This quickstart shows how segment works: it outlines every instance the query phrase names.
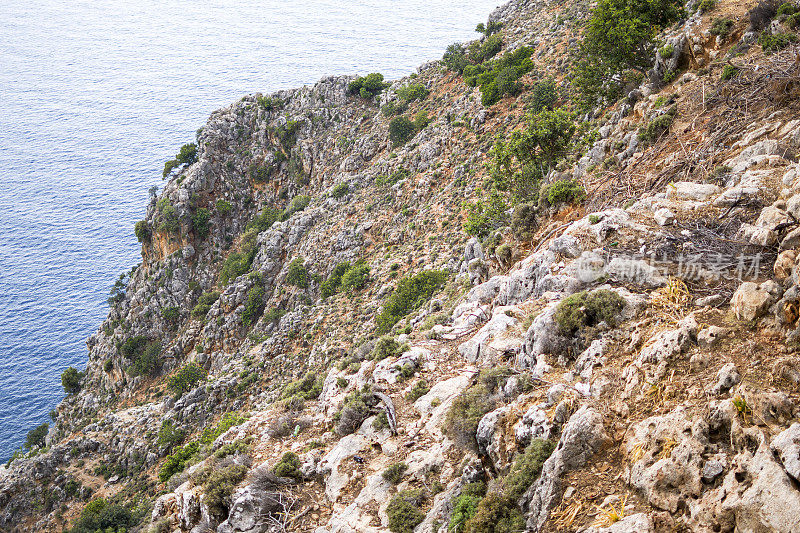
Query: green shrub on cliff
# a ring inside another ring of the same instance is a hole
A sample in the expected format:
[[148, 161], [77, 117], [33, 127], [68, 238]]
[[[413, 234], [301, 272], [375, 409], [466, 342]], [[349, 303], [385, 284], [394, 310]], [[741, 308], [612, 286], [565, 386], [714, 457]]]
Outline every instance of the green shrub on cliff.
[[262, 314], [265, 306], [264, 300], [265, 294], [265, 290], [262, 283], [259, 280], [248, 292], [245, 307], [242, 313], [242, 322], [245, 327], [248, 327], [256, 322]]
[[161, 367], [161, 362], [159, 357], [161, 350], [161, 343], [157, 340], [151, 340], [144, 336], [135, 336], [126, 340], [120, 347], [120, 353], [127, 359], [132, 361], [127, 371], [132, 375], [136, 376], [145, 375], [155, 375]]
[[389, 128], [389, 138], [394, 146], [399, 146], [404, 144], [416, 134], [417, 130], [413, 122], [406, 117], [401, 116], [395, 118], [390, 121]]
[[194, 143], [189, 143], [182, 146], [174, 159], [166, 162], [162, 174], [165, 179], [173, 170], [181, 165], [191, 165], [197, 161], [197, 145]]
[[198, 238], [203, 239], [207, 237], [210, 231], [208, 223], [210, 218], [210, 212], [204, 208], [197, 208], [192, 215], [192, 226]]
[[111, 504], [101, 497], [90, 502], [85, 506], [77, 520], [69, 531], [71, 533], [123, 533], [129, 530], [128, 528], [135, 525], [137, 521], [129, 508], [118, 504]]
[[422, 100], [426, 98], [429, 93], [425, 85], [418, 83], [412, 83], [404, 87], [397, 89], [396, 94], [406, 104], [416, 100]]
[[136, 223], [134, 229], [135, 234], [139, 243], [149, 243], [151, 239], [152, 234], [150, 228], [146, 220], [141, 220]]
[[378, 333], [386, 333], [399, 321], [409, 313], [419, 308], [426, 302], [440, 289], [447, 279], [447, 271], [427, 270], [405, 278], [400, 281], [392, 294], [388, 298], [376, 320]]
[[357, 94], [366, 99], [372, 99], [390, 85], [384, 82], [384, 76], [379, 73], [371, 73], [366, 76], [357, 78], [348, 84], [348, 94]]
[[302, 480], [303, 476], [300, 469], [302, 463], [297, 455], [291, 452], [285, 452], [279, 461], [277, 462], [273, 468], [273, 472], [277, 477], [288, 478], [298, 481]]
[[81, 384], [84, 374], [73, 367], [70, 367], [62, 372], [61, 376], [62, 386], [67, 394], [75, 394], [81, 390]]
[[482, 102], [484, 106], [491, 106], [507, 95], [512, 96], [518, 94], [521, 88], [517, 80], [525, 74], [533, 69], [533, 63], [530, 58], [533, 52], [533, 48], [522, 47], [514, 51], [507, 53], [498, 59], [464, 67], [464, 82], [471, 87], [479, 86], [482, 94]]
[[159, 472], [159, 478], [162, 482], [166, 482], [174, 475], [182, 471], [188, 466], [197, 460], [200, 447], [200, 445], [197, 441], [193, 441], [185, 445], [178, 447], [172, 454], [167, 457]]
[[453, 43], [447, 47], [446, 51], [443, 56], [442, 61], [446, 68], [460, 74], [469, 63], [463, 45], [460, 43]]
[[205, 318], [212, 305], [219, 299], [220, 293], [216, 290], [211, 292], [203, 293], [200, 297], [196, 306], [192, 309], [191, 316], [195, 319], [201, 319]]
[[304, 262], [303, 258], [297, 257], [289, 265], [286, 278], [286, 282], [299, 288], [307, 288], [309, 283], [309, 275]]
[[423, 500], [423, 493], [421, 489], [410, 489], [402, 491], [395, 495], [389, 503], [386, 509], [389, 529], [392, 533], [412, 533], [415, 527], [421, 523], [424, 519], [425, 515], [419, 508]]
[[45, 444], [45, 440], [49, 430], [49, 423], [44, 423], [29, 431], [27, 434], [26, 440], [23, 447], [28, 450], [34, 447], [43, 447]]
[[594, 327], [603, 321], [614, 327], [616, 319], [625, 306], [625, 301], [620, 295], [613, 291], [602, 289], [591, 292], [583, 291], [565, 298], [557, 307], [553, 317], [561, 333], [565, 335], [572, 335], [584, 328]]
[[207, 372], [201, 367], [192, 361], [180, 368], [174, 375], [170, 376], [167, 382], [167, 388], [177, 396], [189, 391], [201, 381], [207, 377]]

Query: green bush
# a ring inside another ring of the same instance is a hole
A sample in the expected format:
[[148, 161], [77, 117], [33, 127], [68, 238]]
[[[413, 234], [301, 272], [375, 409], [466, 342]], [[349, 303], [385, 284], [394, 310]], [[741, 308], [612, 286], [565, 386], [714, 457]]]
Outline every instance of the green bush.
[[176, 306], [168, 306], [170, 307], [165, 307], [161, 309], [161, 314], [163, 319], [168, 322], [173, 322], [177, 321], [180, 317], [180, 309]]
[[397, 462], [392, 464], [385, 469], [382, 474], [383, 479], [391, 483], [396, 485], [400, 482], [408, 467], [404, 462]]
[[28, 432], [24, 446], [25, 449], [30, 449], [34, 447], [44, 447], [45, 443], [45, 440], [49, 430], [49, 423], [43, 423]]
[[729, 36], [734, 26], [734, 21], [728, 18], [715, 18], [712, 23], [710, 30], [711, 34], [719, 36], [724, 39]]
[[372, 353], [372, 358], [376, 361], [380, 361], [387, 358], [400, 356], [407, 347], [407, 345], [402, 345], [396, 341], [393, 337], [382, 337], [378, 340]]
[[429, 92], [425, 85], [418, 83], [413, 83], [397, 89], [396, 94], [406, 104], [416, 100], [423, 100], [428, 96]]
[[655, 118], [639, 131], [638, 136], [640, 140], [647, 143], [651, 143], [656, 141], [664, 134], [668, 131], [674, 121], [677, 112], [677, 108], [673, 106], [666, 113]]
[[570, 296], [561, 301], [557, 307], [553, 318], [558, 326], [561, 333], [565, 335], [572, 335], [585, 328], [591, 328], [604, 321], [614, 327], [616, 318], [625, 306], [625, 300], [615, 292], [603, 289], [590, 292], [583, 291]]
[[659, 49], [659, 54], [662, 59], [668, 59], [672, 57], [674, 53], [675, 49], [673, 44], [667, 44]]
[[555, 206], [562, 204], [580, 203], [586, 196], [585, 189], [577, 182], [571, 179], [559, 180], [548, 185], [543, 189], [539, 200], [546, 205]]
[[484, 62], [492, 58], [501, 51], [503, 44], [503, 38], [499, 35], [493, 35], [486, 38], [482, 41], [474, 41], [469, 48], [469, 59], [476, 63]]
[[523, 240], [531, 238], [538, 227], [538, 211], [537, 204], [533, 203], [521, 203], [514, 207], [511, 223], [511, 230], [515, 238]]
[[246, 231], [253, 231], [258, 234], [271, 228], [273, 224], [281, 218], [282, 212], [278, 209], [271, 207], [265, 207], [256, 217], [247, 224]]
[[716, 0], [702, 0], [698, 3], [697, 8], [701, 13], [705, 13], [712, 10], [716, 7]]
[[132, 512], [127, 507], [117, 504], [111, 504], [101, 497], [90, 502], [85, 506], [77, 520], [69, 531], [71, 533], [124, 533], [137, 522], [133, 516]]
[[552, 77], [547, 79], [538, 81], [531, 87], [530, 94], [527, 106], [527, 110], [535, 115], [545, 110], [552, 110], [558, 99], [558, 91], [556, 83]]
[[419, 380], [411, 389], [406, 396], [406, 400], [410, 402], [414, 402], [418, 399], [430, 392], [430, 388], [425, 380]]
[[347, 195], [350, 191], [349, 184], [347, 183], [338, 183], [333, 189], [331, 193], [331, 197], [338, 199], [343, 197]]
[[159, 481], [166, 482], [174, 475], [181, 472], [195, 460], [199, 450], [199, 443], [194, 441], [182, 446], [178, 447], [172, 454], [167, 457], [159, 472]]
[[459, 446], [469, 449], [477, 449], [476, 432], [481, 418], [495, 408], [495, 401], [491, 398], [489, 390], [481, 383], [468, 389], [455, 398], [446, 416], [444, 430]]
[[464, 231], [470, 235], [481, 237], [485, 237], [494, 230], [499, 228], [507, 224], [508, 216], [507, 217], [508, 205], [505, 199], [497, 190], [493, 190], [488, 199], [489, 200], [478, 200], [473, 203], [468, 203], [464, 205], [467, 215], [463, 225]]
[[201, 294], [197, 304], [192, 310], [191, 315], [193, 319], [201, 319], [205, 318], [212, 305], [219, 299], [220, 293], [217, 291], [212, 291]]
[[232, 204], [223, 199], [218, 199], [215, 204], [216, 210], [220, 215], [224, 216], [230, 213], [232, 209]]
[[73, 367], [69, 367], [61, 373], [62, 386], [67, 394], [75, 394], [80, 391], [84, 374]]
[[193, 228], [197, 236], [201, 239], [203, 239], [207, 237], [210, 231], [209, 225], [210, 213], [206, 208], [197, 208], [192, 215], [192, 222]]
[[414, 118], [413, 123], [416, 131], [420, 131], [426, 127], [431, 123], [433, 119], [429, 117], [428, 112], [424, 110], [417, 112]]
[[197, 145], [194, 143], [190, 143], [182, 146], [174, 159], [167, 162], [166, 161], [162, 176], [165, 178], [170, 174], [173, 169], [181, 165], [191, 165], [197, 161]]
[[379, 73], [371, 73], [366, 76], [357, 78], [348, 84], [348, 92], [351, 94], [357, 94], [366, 99], [372, 99], [390, 85], [384, 82], [384, 76]]
[[175, 428], [174, 423], [170, 420], [164, 420], [159, 431], [157, 442], [158, 446], [170, 449], [182, 443], [185, 437], [185, 432]]
[[464, 49], [461, 43], [453, 43], [447, 47], [442, 59], [442, 62], [446, 68], [460, 74], [469, 63], [466, 56]]
[[286, 104], [283, 100], [279, 98], [261, 96], [257, 98], [257, 104], [267, 111], [270, 111], [282, 108]]
[[739, 72], [739, 68], [733, 65], [728, 64], [723, 67], [723, 70], [721, 76], [721, 80], [725, 81], [729, 80], [737, 76]]
[[291, 203], [284, 211], [281, 217], [281, 220], [287, 220], [294, 214], [302, 211], [309, 205], [311, 201], [311, 197], [306, 195], [298, 195], [292, 199]]
[[526, 530], [524, 516], [516, 506], [516, 502], [506, 495], [495, 493], [489, 493], [480, 502], [475, 509], [475, 513], [464, 525], [464, 533], [514, 533]]
[[399, 103], [391, 101], [381, 107], [381, 114], [385, 117], [393, 117], [399, 115], [403, 113], [407, 110], [407, 106], [401, 102]]
[[467, 85], [472, 87], [479, 86], [482, 94], [482, 104], [487, 107], [493, 105], [506, 95], [512, 96], [517, 94], [521, 88], [517, 81], [522, 76], [533, 69], [533, 63], [530, 59], [534, 49], [529, 47], [522, 47], [512, 52], [507, 53], [499, 59], [465, 67], [464, 72], [464, 80]]
[[195, 477], [195, 482], [201, 482], [204, 492], [203, 502], [208, 506], [210, 512], [216, 516], [226, 516], [228, 511], [230, 497], [236, 488], [246, 476], [248, 469], [246, 466], [238, 464], [233, 464], [220, 468], [210, 468], [198, 473]]
[[323, 281], [320, 285], [321, 297], [327, 298], [337, 293], [341, 286], [341, 280], [345, 273], [350, 269], [351, 265], [349, 262], [342, 262], [335, 266], [333, 270], [326, 280]]
[[778, 7], [776, 14], [778, 16], [789, 16], [797, 13], [800, 11], [800, 7], [791, 2], [785, 2]]
[[386, 509], [388, 520], [389, 530], [394, 533], [413, 533], [414, 528], [424, 520], [425, 515], [419, 508], [423, 499], [423, 492], [419, 490], [408, 490], [402, 491], [393, 497]]
[[798, 42], [798, 35], [791, 33], [782, 33], [772, 34], [769, 30], [765, 30], [759, 37], [758, 41], [767, 55], [783, 49], [793, 43]]
[[430, 299], [442, 286], [449, 275], [444, 271], [427, 270], [401, 280], [392, 294], [388, 298], [376, 320], [378, 333], [386, 333], [400, 320], [412, 311], [417, 309]]
[[172, 233], [178, 233], [180, 229], [180, 220], [176, 208], [173, 206], [168, 198], [164, 197], [159, 200], [156, 205], [159, 215], [160, 222], [158, 228], [161, 231]]
[[265, 307], [264, 296], [265, 298], [265, 290], [262, 283], [258, 282], [248, 291], [247, 297], [242, 314], [242, 324], [246, 327], [248, 327], [255, 323], [261, 316]]
[[247, 419], [246, 417], [234, 412], [230, 412], [225, 414], [218, 424], [212, 427], [205, 428], [201, 434], [200, 443], [205, 444], [211, 444], [221, 435], [233, 427], [244, 423]]
[[539, 439], [534, 439], [526, 448], [524, 453], [520, 454], [515, 460], [509, 473], [504, 480], [504, 487], [505, 493], [513, 501], [517, 501], [539, 477], [544, 463], [552, 453], [555, 447], [555, 443], [549, 440]]
[[651, 66], [656, 44], [656, 37], [662, 30], [681, 17], [683, 13], [683, 2], [679, 0], [599, 0], [586, 25], [572, 76], [572, 84], [579, 92], [579, 104], [586, 108], [591, 107], [600, 98], [612, 99], [621, 94], [626, 84], [630, 81], [632, 72], [642, 76]]
[[276, 476], [286, 478], [290, 478], [296, 481], [300, 481], [303, 477], [300, 470], [301, 462], [298, 456], [291, 452], [285, 452], [278, 463], [274, 466], [273, 471]]
[[220, 272], [220, 283], [225, 286], [231, 281], [246, 273], [250, 270], [255, 253], [235, 252], [229, 255], [224, 262]]
[[416, 128], [413, 122], [404, 116], [400, 116], [391, 120], [389, 126], [389, 138], [394, 146], [401, 146], [410, 140], [417, 132]]
[[346, 292], [359, 290], [365, 287], [369, 280], [369, 276], [370, 270], [369, 266], [360, 261], [347, 269], [341, 277], [341, 289]]
[[150, 228], [146, 220], [141, 220], [136, 223], [134, 229], [135, 234], [138, 242], [143, 243], [148, 243], [151, 241], [152, 235]]
[[289, 265], [286, 278], [286, 282], [294, 286], [301, 288], [307, 288], [309, 284], [309, 275], [304, 263], [303, 258], [297, 256]]
[[354, 433], [369, 416], [370, 409], [367, 403], [365, 395], [355, 390], [346, 397], [341, 410], [335, 417], [337, 423], [336, 428], [337, 435], [348, 435]]
[[127, 371], [135, 376], [142, 375], [155, 375], [160, 368], [161, 364], [159, 356], [161, 351], [161, 343], [157, 340], [151, 340], [144, 336], [135, 336], [126, 340], [120, 347], [120, 353], [127, 359], [133, 360]]
[[323, 376], [313, 371], [309, 371], [300, 379], [292, 382], [285, 386], [281, 393], [281, 398], [285, 399], [297, 396], [305, 400], [313, 400], [318, 398], [322, 390], [323, 380]]
[[476, 482], [465, 485], [454, 502], [450, 517], [449, 526], [447, 531], [458, 532], [464, 531], [465, 523], [474, 516], [480, 502], [486, 494], [486, 485], [482, 482]]
[[169, 377], [167, 387], [170, 391], [179, 396], [195, 387], [201, 381], [207, 378], [207, 371], [193, 362], [183, 366], [176, 374]]

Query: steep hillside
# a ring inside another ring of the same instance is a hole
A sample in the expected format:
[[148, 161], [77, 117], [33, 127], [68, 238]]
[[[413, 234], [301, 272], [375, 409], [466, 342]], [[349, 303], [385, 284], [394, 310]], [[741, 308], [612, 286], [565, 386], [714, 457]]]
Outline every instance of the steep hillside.
[[248, 96], [214, 114], [165, 168], [165, 188], [153, 196], [135, 231], [142, 245], [142, 263], [121, 277], [111, 295], [109, 316], [87, 342], [90, 358], [85, 372], [64, 372], [65, 397], [48, 428], [38, 430], [0, 474], [0, 528], [4, 531], [323, 532], [699, 531], [800, 531], [800, 360], [798, 356], [800, 212], [800, 47], [796, 44], [800, 5], [776, 2], [693, 1], [683, 7], [672, 0], [565, 2], [511, 0], [480, 26], [481, 39], [454, 47], [407, 78], [386, 83], [379, 75], [328, 77], [309, 88]]

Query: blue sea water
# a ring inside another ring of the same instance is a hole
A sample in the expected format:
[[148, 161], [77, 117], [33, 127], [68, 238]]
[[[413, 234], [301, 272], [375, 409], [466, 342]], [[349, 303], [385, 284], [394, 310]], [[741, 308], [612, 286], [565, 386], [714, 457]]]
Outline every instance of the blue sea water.
[[248, 93], [265, 92], [313, 83], [326, 74], [382, 72], [389, 78], [407, 75], [423, 62], [440, 57], [448, 43], [475, 38], [472, 29], [489, 14], [499, 0], [406, 0], [292, 1], [215, 0], [194, 3], [184, 0], [0, 0], [0, 321], [0, 459], [19, 447], [29, 429], [43, 422], [64, 395], [59, 375], [66, 366], [85, 367], [87, 338], [107, 314], [106, 296], [118, 274], [139, 262], [139, 249], [131, 228], [143, 216], [149, 187], [161, 184], [160, 171], [182, 143], [189, 142], [211, 112]]

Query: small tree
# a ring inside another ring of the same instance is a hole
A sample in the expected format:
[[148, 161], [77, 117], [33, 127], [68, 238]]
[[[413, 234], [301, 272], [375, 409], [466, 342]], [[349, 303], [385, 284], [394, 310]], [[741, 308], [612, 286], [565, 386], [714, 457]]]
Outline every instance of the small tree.
[[85, 375], [73, 367], [70, 367], [63, 371], [61, 375], [62, 386], [67, 394], [75, 394], [81, 390], [81, 382], [84, 376]]
[[49, 423], [44, 423], [29, 431], [24, 445], [24, 449], [30, 449], [34, 447], [42, 447], [45, 445], [45, 441], [49, 428]]
[[414, 123], [405, 116], [393, 118], [389, 125], [389, 138], [394, 146], [401, 146], [413, 138], [417, 130]]

